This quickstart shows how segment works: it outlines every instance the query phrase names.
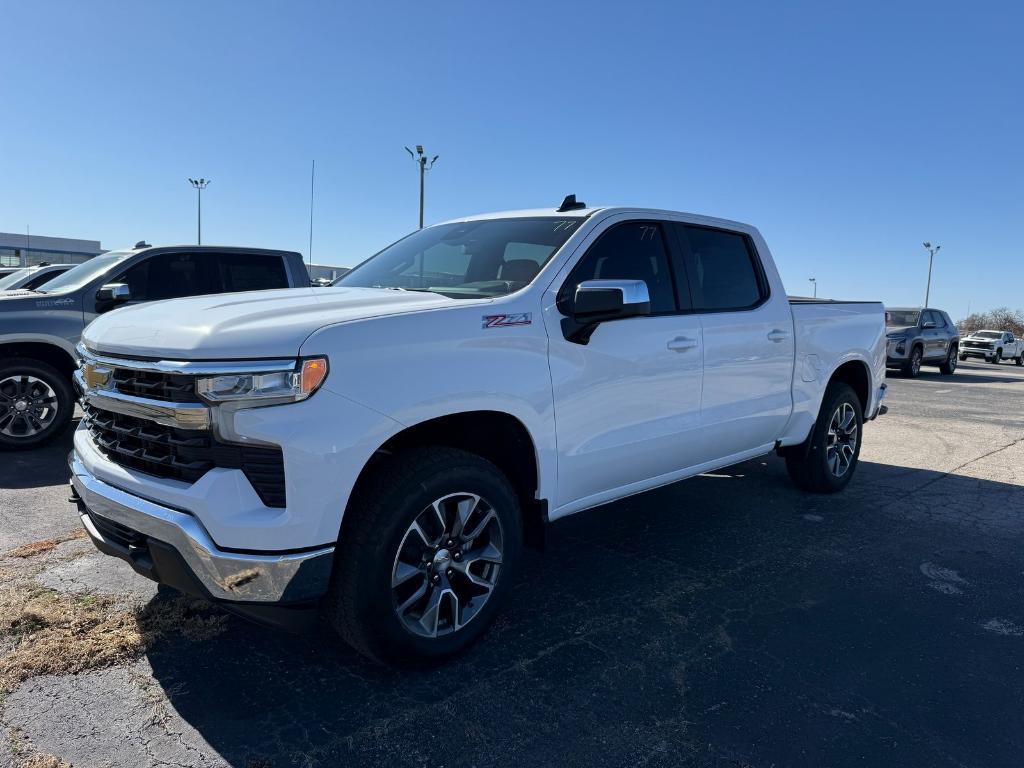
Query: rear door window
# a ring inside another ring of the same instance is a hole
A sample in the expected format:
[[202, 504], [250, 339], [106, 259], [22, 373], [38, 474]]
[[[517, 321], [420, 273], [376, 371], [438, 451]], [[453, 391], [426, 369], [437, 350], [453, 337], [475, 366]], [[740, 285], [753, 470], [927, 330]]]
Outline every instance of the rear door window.
[[218, 292], [237, 292], [290, 287], [282, 258], [272, 254], [242, 253], [221, 253], [208, 255], [213, 271], [213, 291]]
[[702, 312], [740, 311], [751, 309], [762, 303], [768, 296], [767, 283], [749, 238], [741, 233], [686, 224], [676, 224], [675, 228], [681, 242], [695, 311]]

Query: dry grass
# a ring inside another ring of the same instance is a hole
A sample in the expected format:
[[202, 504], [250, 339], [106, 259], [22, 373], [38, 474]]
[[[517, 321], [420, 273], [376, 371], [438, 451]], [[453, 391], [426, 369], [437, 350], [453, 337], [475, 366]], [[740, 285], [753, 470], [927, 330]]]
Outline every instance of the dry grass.
[[19, 768], [73, 768], [70, 763], [48, 754], [40, 753], [34, 753], [26, 758], [22, 758]]
[[65, 537], [46, 539], [29, 543], [18, 547], [6, 553], [6, 557], [20, 558], [25, 559], [49, 552], [64, 542], [85, 538], [86, 532], [80, 528]]
[[34, 676], [72, 674], [109, 666], [136, 658], [162, 637], [175, 632], [192, 641], [207, 639], [224, 631], [227, 618], [205, 602], [185, 597], [152, 603], [141, 609], [127, 612], [116, 609], [116, 601], [106, 597], [64, 595], [34, 586], [15, 585], [0, 588], [0, 636], [7, 636], [16, 642], [14, 648], [0, 659], [0, 697], [10, 692], [21, 682]]

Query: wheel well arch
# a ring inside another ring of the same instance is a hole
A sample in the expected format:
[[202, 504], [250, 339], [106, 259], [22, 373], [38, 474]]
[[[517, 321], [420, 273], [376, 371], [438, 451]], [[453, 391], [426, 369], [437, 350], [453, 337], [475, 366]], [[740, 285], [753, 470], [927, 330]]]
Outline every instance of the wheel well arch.
[[0, 359], [8, 359], [18, 357], [24, 357], [36, 359], [51, 365], [70, 378], [73, 374], [76, 367], [76, 360], [65, 349], [53, 343], [28, 341], [0, 342]]
[[[349, 506], [359, 497], [361, 488], [378, 466], [403, 451], [422, 446], [441, 446], [460, 449], [483, 457], [499, 468], [508, 478], [518, 496], [523, 514], [525, 543], [538, 547], [543, 547], [543, 532], [547, 514], [546, 502], [537, 498], [540, 480], [540, 465], [535, 444], [527, 428], [518, 418], [502, 411], [477, 410], [450, 414], [426, 420], [407, 427], [391, 437], [377, 449], [360, 472], [349, 498]], [[349, 517], [346, 511], [342, 526]]]
[[841, 382], [848, 384], [854, 391], [862, 405], [862, 413], [867, 413], [870, 404], [871, 394], [871, 376], [867, 364], [860, 360], [850, 360], [839, 366], [832, 374], [828, 383]]

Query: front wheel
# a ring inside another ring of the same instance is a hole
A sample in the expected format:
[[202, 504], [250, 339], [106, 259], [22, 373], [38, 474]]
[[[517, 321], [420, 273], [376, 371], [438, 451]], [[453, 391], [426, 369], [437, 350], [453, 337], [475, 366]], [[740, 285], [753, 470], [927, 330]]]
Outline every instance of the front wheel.
[[846, 487], [855, 472], [859, 458], [863, 420], [861, 403], [852, 388], [845, 383], [835, 382], [827, 388], [817, 420], [804, 444], [788, 449], [785, 458], [788, 473], [796, 485], [805, 490], [822, 493], [835, 493]]
[[0, 364], [0, 450], [18, 450], [34, 448], [44, 445], [62, 433], [71, 421], [74, 409], [74, 396], [68, 377], [49, 364], [30, 358], [13, 358]]
[[385, 460], [362, 485], [346, 514], [325, 609], [334, 629], [359, 652], [380, 662], [408, 665], [438, 661], [463, 650], [482, 634], [504, 604], [522, 552], [522, 521], [518, 497], [504, 474], [492, 463], [472, 453], [445, 447], [426, 447], [411, 450]]
[[906, 377], [915, 378], [919, 375], [923, 358], [923, 352], [921, 346], [916, 346], [912, 349], [910, 357], [902, 366], [902, 372]]
[[997, 349], [990, 361], [993, 365], [994, 364], [998, 365], [1001, 361], [1002, 357], [1002, 349]]
[[958, 358], [960, 362], [966, 361], [967, 357], [968, 356], [964, 354], [960, 354]]
[[1018, 366], [1024, 366], [1024, 352], [1021, 353], [1021, 354], [1017, 356], [1015, 360], [1015, 364]]

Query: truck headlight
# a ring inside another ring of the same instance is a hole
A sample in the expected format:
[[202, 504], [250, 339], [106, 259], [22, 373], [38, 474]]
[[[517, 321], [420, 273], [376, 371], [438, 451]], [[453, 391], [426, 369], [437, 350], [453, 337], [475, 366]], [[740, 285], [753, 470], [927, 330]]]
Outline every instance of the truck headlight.
[[264, 405], [301, 401], [309, 397], [320, 387], [328, 372], [328, 360], [322, 357], [299, 360], [295, 369], [255, 374], [230, 374], [198, 378], [196, 382], [196, 393], [202, 399], [212, 404], [235, 402], [243, 404]]

